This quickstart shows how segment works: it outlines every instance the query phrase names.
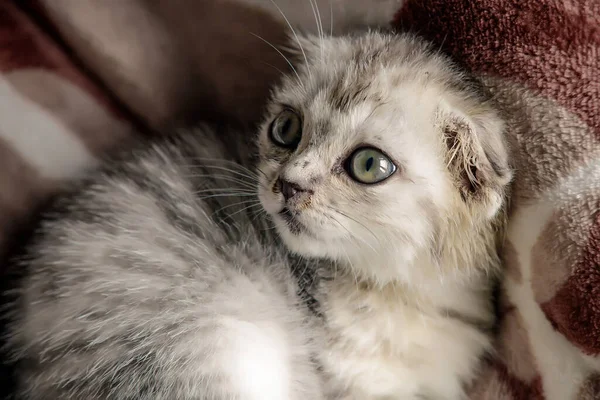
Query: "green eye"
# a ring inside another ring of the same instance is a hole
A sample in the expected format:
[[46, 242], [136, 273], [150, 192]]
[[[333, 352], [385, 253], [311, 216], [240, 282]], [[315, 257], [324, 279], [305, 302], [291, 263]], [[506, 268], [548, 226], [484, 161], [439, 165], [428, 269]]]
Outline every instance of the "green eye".
[[374, 148], [360, 148], [351, 155], [346, 164], [346, 168], [350, 176], [358, 182], [366, 184], [374, 184], [383, 181], [392, 175], [397, 169], [396, 165], [385, 155], [380, 151]]
[[270, 137], [273, 142], [282, 147], [291, 148], [295, 148], [300, 141], [302, 133], [302, 123], [300, 117], [294, 112], [290, 110], [283, 110], [277, 117], [270, 126]]

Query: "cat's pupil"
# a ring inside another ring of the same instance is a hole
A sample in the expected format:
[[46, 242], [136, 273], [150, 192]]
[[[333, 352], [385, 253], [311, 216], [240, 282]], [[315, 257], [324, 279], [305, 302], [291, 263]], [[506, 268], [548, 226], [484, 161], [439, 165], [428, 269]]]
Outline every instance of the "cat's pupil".
[[370, 170], [373, 165], [374, 161], [373, 157], [370, 157], [366, 162], [366, 171], [370, 171]]
[[289, 130], [292, 123], [290, 118], [286, 119], [281, 129], [282, 134], [286, 134]]

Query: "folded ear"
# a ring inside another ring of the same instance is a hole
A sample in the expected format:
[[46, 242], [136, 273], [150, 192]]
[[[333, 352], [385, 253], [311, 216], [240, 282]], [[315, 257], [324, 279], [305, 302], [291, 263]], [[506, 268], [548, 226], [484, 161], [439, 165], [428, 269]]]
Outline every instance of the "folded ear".
[[504, 123], [497, 113], [486, 105], [480, 105], [468, 107], [454, 107], [445, 103], [438, 108], [437, 123], [442, 131], [446, 149], [446, 159], [447, 165], [456, 186], [463, 200], [472, 211], [478, 213], [487, 218], [494, 217], [505, 201], [507, 187], [512, 178], [512, 171], [509, 163], [507, 143], [505, 138]]

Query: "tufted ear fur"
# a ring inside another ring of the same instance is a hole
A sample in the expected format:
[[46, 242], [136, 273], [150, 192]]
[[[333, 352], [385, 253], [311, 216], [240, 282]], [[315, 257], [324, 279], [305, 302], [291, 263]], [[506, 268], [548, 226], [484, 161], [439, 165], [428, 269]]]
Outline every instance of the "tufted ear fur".
[[508, 150], [504, 134], [504, 122], [493, 110], [483, 105], [476, 106], [465, 112], [458, 108], [443, 104], [438, 111], [438, 126], [442, 131], [445, 145], [447, 166], [462, 199], [472, 211], [486, 218], [493, 218], [505, 202], [507, 186], [512, 178], [512, 172], [508, 159]]

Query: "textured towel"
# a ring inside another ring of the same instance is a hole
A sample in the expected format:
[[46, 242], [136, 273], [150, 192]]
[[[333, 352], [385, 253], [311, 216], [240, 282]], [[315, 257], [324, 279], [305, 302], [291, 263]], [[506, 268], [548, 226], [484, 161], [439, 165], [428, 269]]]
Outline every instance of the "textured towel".
[[516, 170], [507, 245], [505, 251], [506, 273], [502, 298], [503, 316], [497, 356], [473, 390], [472, 398], [479, 400], [545, 399], [550, 400], [600, 400], [600, 2], [595, 0], [409, 0], [395, 18], [395, 27], [417, 31], [428, 38], [480, 76], [492, 87], [498, 100], [508, 112], [510, 135], [515, 141]]

